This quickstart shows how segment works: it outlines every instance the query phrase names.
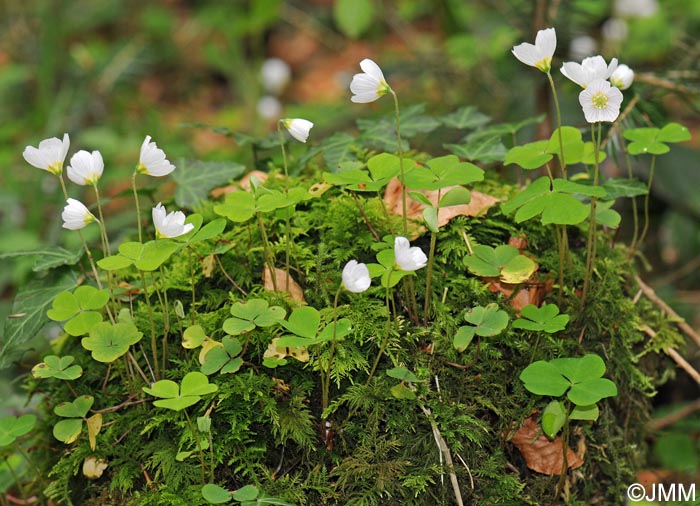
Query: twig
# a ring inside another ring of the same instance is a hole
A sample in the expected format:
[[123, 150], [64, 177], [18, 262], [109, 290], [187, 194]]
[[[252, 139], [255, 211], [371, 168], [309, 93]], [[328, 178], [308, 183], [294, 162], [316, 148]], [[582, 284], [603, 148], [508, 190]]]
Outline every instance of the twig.
[[473, 477], [469, 467], [459, 453], [457, 456], [464, 466], [468, 473], [470, 480], [470, 485], [473, 491], [475, 488], [475, 486]]
[[657, 431], [675, 423], [699, 410], [700, 412], [700, 399], [698, 399], [665, 416], [651, 421], [647, 425], [647, 429], [650, 431]]
[[700, 335], [682, 318], [667, 304], [655, 294], [654, 290], [643, 282], [636, 274], [635, 276], [635, 280], [648, 299], [650, 300], [660, 307], [670, 318], [672, 318], [681, 330], [694, 341], [697, 346], [700, 347]]
[[[667, 346], [664, 350], [678, 366], [685, 370], [692, 379], [700, 386], [700, 373], [695, 369], [674, 349], [669, 346]], [[646, 324], [641, 327], [645, 333], [653, 339], [658, 334]]]
[[454, 469], [452, 457], [449, 448], [446, 443], [440, 432], [429, 408], [425, 407], [422, 403], [419, 403], [420, 408], [429, 420], [431, 425], [434, 437], [441, 453], [444, 457], [448, 467], [450, 479], [455, 497], [458, 506], [464, 506], [458, 481]]
[[214, 257], [220, 269], [229, 282], [240, 292], [241, 292], [243, 296], [247, 297], [247, 292], [240, 287], [232, 277], [228, 274], [223, 265], [218, 255], [215, 254]]

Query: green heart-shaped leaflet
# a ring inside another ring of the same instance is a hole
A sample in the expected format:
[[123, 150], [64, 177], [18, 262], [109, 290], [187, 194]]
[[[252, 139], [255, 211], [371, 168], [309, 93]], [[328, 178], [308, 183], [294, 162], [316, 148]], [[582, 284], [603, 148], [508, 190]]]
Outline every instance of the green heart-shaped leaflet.
[[200, 369], [202, 373], [209, 375], [220, 370], [222, 374], [232, 373], [237, 372], [244, 360], [238, 356], [242, 350], [240, 343], [237, 339], [231, 336], [227, 336], [222, 339], [223, 346], [217, 346], [211, 349], [205, 356], [205, 360]]
[[94, 398], [89, 395], [84, 395], [76, 398], [74, 401], [61, 403], [54, 408], [54, 413], [59, 416], [69, 418], [84, 418], [94, 403]]
[[216, 392], [219, 386], [210, 383], [206, 375], [200, 372], [194, 371], [187, 374], [183, 379], [180, 385], [170, 380], [161, 380], [155, 383], [150, 387], [143, 387], [144, 392], [161, 399], [153, 402], [155, 406], [173, 410], [179, 411], [197, 403], [201, 398], [201, 396]]
[[565, 314], [559, 314], [559, 309], [557, 305], [544, 303], [539, 309], [536, 305], [529, 304], [521, 310], [522, 318], [516, 319], [513, 323], [513, 328], [535, 331], [541, 331], [549, 333], [554, 333], [563, 330], [569, 322], [569, 316]]
[[403, 381], [412, 382], [418, 382], [419, 378], [412, 372], [404, 366], [399, 366], [386, 371], [387, 376]]
[[250, 299], [250, 300], [233, 304], [230, 310], [232, 317], [224, 321], [223, 329], [227, 334], [234, 335], [238, 335], [253, 330], [256, 326], [261, 327], [269, 327], [283, 320], [286, 315], [286, 311], [283, 307], [275, 306], [269, 307], [268, 302], [262, 299]]
[[133, 323], [120, 323], [112, 324], [109, 322], [103, 322], [94, 326], [90, 332], [89, 337], [81, 339], [81, 343], [84, 348], [92, 352], [92, 356], [96, 361], [104, 363], [111, 363], [123, 355], [128, 351], [130, 346], [140, 341], [143, 335]]
[[320, 313], [314, 308], [309, 306], [305, 306], [297, 309], [292, 312], [287, 320], [280, 321], [281, 325], [290, 332], [298, 336], [310, 339], [316, 337], [320, 323]]
[[36, 416], [32, 414], [26, 414], [18, 417], [11, 416], [0, 418], [0, 447], [12, 444], [18, 438], [29, 432], [34, 428], [36, 421]]
[[81, 376], [82, 372], [82, 368], [78, 365], [70, 365], [74, 362], [74, 357], [70, 356], [59, 357], [54, 355], [49, 355], [44, 357], [44, 361], [34, 366], [31, 372], [35, 378], [53, 378], [65, 380], [74, 380]]
[[232, 498], [231, 493], [227, 490], [215, 484], [210, 483], [203, 486], [201, 490], [202, 497], [210, 504], [222, 504], [230, 502]]
[[465, 320], [474, 326], [463, 326], [459, 328], [453, 339], [453, 346], [459, 351], [463, 351], [469, 344], [475, 335], [486, 337], [497, 335], [503, 331], [507, 325], [509, 320], [508, 314], [504, 311], [499, 309], [498, 304], [492, 303], [485, 307], [477, 306], [466, 312], [465, 316]]

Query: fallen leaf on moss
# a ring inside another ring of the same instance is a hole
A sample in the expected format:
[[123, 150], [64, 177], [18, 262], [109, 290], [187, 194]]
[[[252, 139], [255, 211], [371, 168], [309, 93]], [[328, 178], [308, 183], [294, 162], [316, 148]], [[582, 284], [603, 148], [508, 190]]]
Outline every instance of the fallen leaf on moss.
[[[540, 473], [548, 475], [560, 475], [563, 467], [563, 442], [561, 436], [551, 440], [544, 435], [533, 415], [524, 420], [523, 425], [513, 434], [510, 442], [517, 447], [525, 459], [528, 468]], [[584, 463], [572, 449], [568, 447], [567, 454], [567, 464], [569, 469], [576, 469]]]
[[[275, 268], [276, 291], [283, 291], [289, 293], [292, 300], [303, 303], [305, 303], [303, 292], [299, 284], [294, 280], [290, 273], [289, 280], [289, 286], [287, 286], [287, 279], [286, 272], [280, 268]], [[274, 291], [275, 287], [271, 276], [269, 267], [266, 266], [263, 272], [263, 283], [266, 290]]]
[[216, 262], [215, 258], [215, 254], [211, 254], [205, 257], [204, 257], [201, 263], [202, 267], [202, 275], [207, 278], [212, 278], [215, 268]]
[[543, 282], [530, 281], [523, 284], [511, 284], [502, 282], [499, 278], [493, 277], [489, 278], [481, 278], [485, 281], [489, 283], [488, 289], [493, 293], [501, 293], [507, 298], [509, 298], [510, 305], [518, 312], [524, 307], [530, 304], [540, 306], [544, 298], [545, 294], [551, 291], [551, 281]]
[[257, 170], [253, 170], [244, 175], [237, 183], [216, 188], [210, 191], [210, 196], [215, 199], [222, 197], [230, 193], [243, 190], [250, 191], [251, 185], [251, 180], [254, 176], [260, 184], [264, 183], [269, 176], [267, 173]]
[[278, 342], [280, 338], [274, 338], [269, 345], [264, 354], [264, 358], [270, 358], [283, 359], [289, 356], [301, 362], [307, 362], [310, 357], [309, 353], [305, 347], [290, 347], [278, 346]]
[[[471, 189], [471, 200], [469, 204], [451, 206], [440, 208], [438, 215], [438, 226], [442, 227], [458, 216], [478, 216], [499, 201], [500, 199]], [[390, 213], [400, 215], [402, 214], [402, 186], [398, 178], [393, 178], [387, 185], [384, 196], [384, 200]], [[407, 215], [409, 219], [417, 219], [422, 221], [423, 211], [427, 206], [410, 198], [407, 198]], [[438, 191], [429, 191], [425, 190], [420, 192], [426, 196], [433, 205], [437, 205], [438, 199]], [[412, 233], [410, 239], [416, 239], [425, 228], [421, 227]], [[452, 186], [441, 189], [440, 195], [444, 195], [457, 186]]]

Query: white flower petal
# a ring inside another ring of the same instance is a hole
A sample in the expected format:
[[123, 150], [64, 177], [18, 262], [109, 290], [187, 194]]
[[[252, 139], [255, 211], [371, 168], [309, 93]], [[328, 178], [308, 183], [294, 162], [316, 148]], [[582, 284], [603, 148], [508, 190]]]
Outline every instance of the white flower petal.
[[62, 140], [56, 138], [44, 139], [39, 144], [38, 148], [27, 146], [23, 153], [23, 157], [30, 165], [57, 175], [62, 174], [63, 166], [70, 144], [69, 134], [65, 133]]
[[382, 71], [376, 63], [369, 59], [363, 59], [360, 65], [364, 73], [359, 73], [354, 75], [350, 85], [350, 89], [353, 94], [351, 101], [357, 103], [368, 103], [376, 100], [390, 91], [390, 88], [383, 75]]
[[522, 43], [512, 48], [512, 52], [515, 57], [523, 63], [530, 66], [534, 66], [540, 60], [539, 56], [540, 54], [535, 46], [529, 43]]
[[548, 28], [543, 30], [539, 30], [536, 36], [535, 44], [526, 43], [522, 43], [512, 48], [512, 52], [516, 58], [527, 65], [535, 67], [544, 72], [549, 73], [551, 66], [552, 58], [556, 49], [556, 33], [554, 28]]
[[292, 136], [297, 140], [304, 143], [307, 141], [309, 135], [310, 129], [315, 125], [310, 121], [304, 119], [296, 118], [294, 119], [282, 119], [282, 123]]
[[381, 68], [372, 60], [367, 58], [360, 61], [360, 66], [363, 72], [374, 78], [378, 82], [386, 81]]
[[96, 150], [91, 153], [82, 149], [76, 153], [71, 157], [70, 164], [67, 168], [67, 174], [69, 179], [73, 182], [79, 185], [95, 185], [100, 178], [104, 169], [104, 164], [101, 153]]
[[97, 220], [96, 219], [93, 214], [88, 210], [86, 206], [76, 199], [68, 198], [67, 203], [62, 213], [63, 224], [63, 228], [74, 230], [78, 230], [83, 228], [90, 223]]
[[591, 123], [602, 122], [614, 122], [619, 115], [621, 103], [623, 99], [622, 92], [618, 89], [611, 86], [609, 82], [602, 80], [597, 80], [589, 84], [579, 95], [579, 100], [587, 122]]
[[350, 260], [345, 266], [342, 272], [342, 278], [343, 286], [349, 291], [355, 293], [360, 293], [366, 291], [371, 284], [371, 280], [367, 266], [363, 263], [359, 263], [355, 260]]
[[166, 215], [166, 210], [160, 203], [152, 209], [152, 216], [157, 238], [174, 238], [185, 234], [193, 230], [194, 224], [185, 224], [185, 215], [180, 211], [172, 212]]
[[556, 32], [554, 28], [546, 28], [548, 29], [539, 30], [536, 36], [535, 46], [543, 57], [553, 57], [557, 45]]
[[155, 142], [151, 142], [151, 137], [147, 135], [141, 147], [139, 163], [135, 171], [140, 174], [145, 174], [157, 177], [161, 177], [171, 173], [176, 167], [168, 161], [163, 150], [158, 148]]
[[396, 263], [401, 270], [408, 271], [414, 271], [424, 267], [427, 263], [427, 257], [419, 247], [410, 247], [410, 244], [407, 238], [399, 236], [395, 238], [394, 250]]

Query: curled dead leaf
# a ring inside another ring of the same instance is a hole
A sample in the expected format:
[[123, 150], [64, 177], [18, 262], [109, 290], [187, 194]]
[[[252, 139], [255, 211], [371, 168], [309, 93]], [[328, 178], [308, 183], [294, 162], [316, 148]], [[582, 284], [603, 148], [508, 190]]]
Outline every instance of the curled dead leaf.
[[[525, 419], [522, 425], [512, 436], [510, 442], [515, 445], [523, 456], [528, 467], [534, 471], [548, 475], [561, 475], [563, 464], [563, 441], [560, 436], [551, 441], [541, 430], [540, 426], [533, 415]], [[569, 447], [567, 453], [567, 463], [568, 469], [575, 469], [583, 465], [583, 460]]]
[[264, 354], [264, 358], [270, 358], [283, 359], [289, 356], [301, 362], [307, 362], [310, 357], [309, 353], [305, 347], [290, 347], [278, 346], [278, 342], [280, 338], [274, 338], [269, 345]]
[[[280, 291], [289, 293], [291, 299], [298, 302], [305, 303], [303, 292], [299, 284], [292, 278], [291, 273], [288, 279], [289, 282], [287, 286], [287, 276], [285, 271], [275, 267], [275, 273], [276, 291]], [[266, 266], [263, 272], [263, 282], [265, 290], [275, 291], [275, 285], [272, 278], [270, 269]]]
[[265, 182], [269, 176], [267, 173], [257, 170], [253, 170], [244, 175], [237, 183], [216, 188], [210, 191], [210, 196], [215, 199], [222, 197], [230, 193], [241, 190], [250, 191], [251, 185], [251, 179], [254, 178], [261, 184]]
[[499, 278], [491, 277], [484, 277], [483, 280], [489, 283], [489, 291], [496, 293], [502, 293], [505, 297], [509, 299], [510, 305], [518, 312], [524, 307], [530, 304], [540, 306], [544, 298], [545, 294], [551, 291], [551, 280], [544, 282], [530, 281], [520, 284], [511, 284], [502, 282]]

